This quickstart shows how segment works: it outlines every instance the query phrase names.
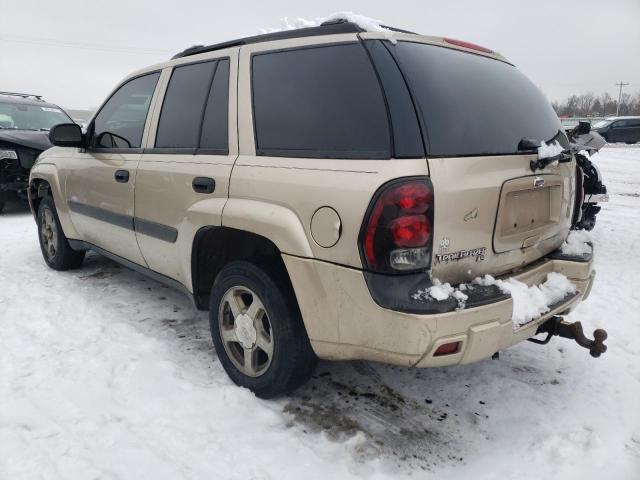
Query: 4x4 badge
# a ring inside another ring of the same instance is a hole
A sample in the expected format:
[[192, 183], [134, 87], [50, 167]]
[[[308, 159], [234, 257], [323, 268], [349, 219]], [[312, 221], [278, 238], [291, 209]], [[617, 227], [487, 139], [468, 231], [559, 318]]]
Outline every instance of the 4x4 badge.
[[534, 188], [539, 188], [544, 186], [545, 185], [545, 181], [543, 177], [539, 176], [535, 176], [537, 177], [534, 177]]

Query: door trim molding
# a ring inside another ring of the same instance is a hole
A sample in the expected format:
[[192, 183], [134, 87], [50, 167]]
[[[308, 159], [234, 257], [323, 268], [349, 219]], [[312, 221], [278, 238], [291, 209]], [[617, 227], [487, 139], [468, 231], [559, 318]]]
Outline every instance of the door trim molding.
[[178, 230], [174, 228], [152, 221], [134, 217], [133, 219], [135, 232], [165, 241], [171, 243], [175, 243], [178, 236]]
[[68, 202], [69, 209], [73, 212], [82, 215], [132, 231], [170, 243], [176, 243], [179, 231], [176, 228], [148, 220], [114, 212], [106, 209], [70, 200]]

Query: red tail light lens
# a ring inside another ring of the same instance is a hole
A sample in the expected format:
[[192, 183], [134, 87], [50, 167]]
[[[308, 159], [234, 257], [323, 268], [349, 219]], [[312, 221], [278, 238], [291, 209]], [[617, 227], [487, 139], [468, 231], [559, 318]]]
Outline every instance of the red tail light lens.
[[361, 249], [367, 268], [374, 271], [393, 273], [399, 273], [429, 268], [431, 256], [433, 210], [433, 192], [428, 180], [406, 179], [391, 182], [380, 189], [374, 197], [361, 233]]
[[428, 221], [425, 215], [412, 215], [408, 216], [400, 217], [392, 221], [390, 226], [393, 236], [394, 244], [399, 247], [417, 247], [424, 246], [428, 238], [430, 231], [428, 225]]

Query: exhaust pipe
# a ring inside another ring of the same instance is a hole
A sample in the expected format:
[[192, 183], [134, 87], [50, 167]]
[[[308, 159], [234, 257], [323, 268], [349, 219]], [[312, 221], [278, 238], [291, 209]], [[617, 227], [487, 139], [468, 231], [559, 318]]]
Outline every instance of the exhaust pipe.
[[566, 322], [561, 316], [553, 316], [537, 328], [536, 335], [546, 332], [547, 336], [544, 340], [532, 338], [527, 339], [534, 343], [542, 345], [547, 344], [553, 336], [558, 336], [574, 340], [582, 347], [588, 349], [592, 357], [597, 358], [607, 350], [607, 346], [604, 343], [608, 336], [606, 331], [602, 329], [598, 329], [593, 332], [593, 340], [587, 338], [584, 334], [582, 326], [579, 321], [574, 323]]

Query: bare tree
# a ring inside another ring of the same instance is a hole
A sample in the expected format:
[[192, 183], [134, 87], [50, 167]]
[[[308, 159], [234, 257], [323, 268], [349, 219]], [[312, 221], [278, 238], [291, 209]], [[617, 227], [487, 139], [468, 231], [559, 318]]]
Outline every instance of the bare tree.
[[[569, 96], [566, 100], [553, 102], [552, 105], [558, 115], [579, 117], [588, 116], [606, 116], [615, 115], [618, 106], [617, 101], [607, 91], [597, 96], [592, 91], [584, 94]], [[623, 93], [620, 100], [619, 115], [640, 115], [640, 90], [633, 95], [628, 93]]]

